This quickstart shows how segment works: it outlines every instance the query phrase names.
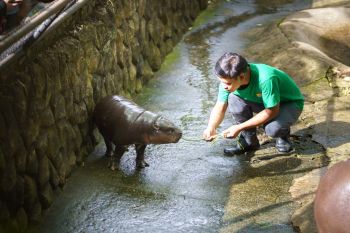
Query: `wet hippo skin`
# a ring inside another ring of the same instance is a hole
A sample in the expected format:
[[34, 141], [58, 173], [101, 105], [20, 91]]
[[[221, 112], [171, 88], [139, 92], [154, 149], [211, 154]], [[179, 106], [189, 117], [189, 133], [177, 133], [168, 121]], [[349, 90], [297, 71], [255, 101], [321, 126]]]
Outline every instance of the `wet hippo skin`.
[[[115, 163], [119, 163], [120, 159], [126, 150], [128, 145], [135, 144], [136, 154], [136, 166], [142, 168], [148, 166], [144, 159], [144, 152], [147, 144], [159, 144], [174, 143], [178, 142], [182, 135], [182, 131], [170, 121], [159, 115], [146, 110], [139, 106], [135, 103], [121, 96], [114, 95], [102, 98], [97, 104], [94, 110], [93, 116], [93, 120], [104, 139], [107, 148], [106, 155], [111, 157], [109, 166], [113, 171], [115, 168]], [[113, 143], [115, 146], [114, 153], [112, 147]]]
[[350, 233], [350, 158], [346, 161], [340, 162], [329, 169], [325, 175], [321, 179], [316, 194], [314, 205], [314, 213], [317, 227], [319, 233]]

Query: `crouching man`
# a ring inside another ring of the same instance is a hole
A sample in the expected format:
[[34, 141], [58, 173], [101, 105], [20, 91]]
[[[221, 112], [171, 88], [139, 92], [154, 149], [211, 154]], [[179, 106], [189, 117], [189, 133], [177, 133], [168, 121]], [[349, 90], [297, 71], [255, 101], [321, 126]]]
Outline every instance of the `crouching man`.
[[210, 141], [217, 136], [216, 129], [221, 123], [228, 108], [234, 119], [235, 124], [222, 132], [225, 138], [235, 138], [239, 135], [238, 142], [230, 148], [225, 148], [224, 153], [228, 155], [234, 155], [256, 150], [260, 147], [256, 132], [257, 126], [263, 125], [267, 135], [276, 139], [276, 148], [281, 153], [289, 153], [293, 148], [289, 138], [291, 125], [296, 122], [302, 111], [304, 104], [304, 98], [299, 88], [290, 76], [284, 72], [278, 69], [265, 64], [248, 63], [245, 58], [236, 53], [225, 53], [217, 62], [215, 68], [215, 72], [220, 82], [217, 102], [211, 112], [207, 128], [203, 131], [203, 136], [205, 140]]

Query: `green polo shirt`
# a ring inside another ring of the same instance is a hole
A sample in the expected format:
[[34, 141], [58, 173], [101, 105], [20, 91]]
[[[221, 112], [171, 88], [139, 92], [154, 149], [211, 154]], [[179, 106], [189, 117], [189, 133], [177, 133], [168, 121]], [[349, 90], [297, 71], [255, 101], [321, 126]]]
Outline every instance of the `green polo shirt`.
[[[243, 89], [238, 89], [232, 93], [238, 96], [245, 100], [258, 103], [262, 103], [265, 108], [271, 108], [275, 106], [281, 102], [294, 102], [298, 108], [302, 110], [304, 105], [304, 98], [300, 90], [294, 81], [289, 75], [282, 71], [269, 65], [249, 63], [251, 74], [250, 81], [247, 87]], [[223, 102], [227, 102], [230, 92], [224, 89], [223, 85], [220, 82], [218, 97], [218, 101]]]

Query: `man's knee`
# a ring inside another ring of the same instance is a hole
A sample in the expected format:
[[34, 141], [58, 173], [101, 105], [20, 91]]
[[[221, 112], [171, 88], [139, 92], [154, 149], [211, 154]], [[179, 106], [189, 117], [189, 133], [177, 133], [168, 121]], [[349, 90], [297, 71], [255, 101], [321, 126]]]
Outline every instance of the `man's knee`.
[[266, 135], [267, 135], [274, 138], [280, 137], [284, 137], [288, 135], [290, 131], [289, 127], [286, 127], [282, 125], [278, 122], [272, 122], [265, 126], [265, 131]]
[[245, 103], [244, 102], [241, 98], [233, 94], [231, 94], [230, 93], [228, 102], [229, 108], [230, 113], [234, 116], [240, 115], [244, 113], [248, 110], [249, 106]]

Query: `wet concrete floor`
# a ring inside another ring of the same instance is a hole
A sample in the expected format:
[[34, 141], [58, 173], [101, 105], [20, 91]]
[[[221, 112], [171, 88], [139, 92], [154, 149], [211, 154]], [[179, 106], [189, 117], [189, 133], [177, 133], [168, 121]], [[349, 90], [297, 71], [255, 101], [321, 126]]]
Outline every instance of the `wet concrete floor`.
[[[295, 232], [288, 221], [293, 204], [287, 200], [288, 192], [292, 177], [297, 171], [287, 173], [277, 179], [276, 173], [280, 174], [284, 171], [300, 168], [300, 159], [295, 157], [290, 160], [279, 160], [268, 167], [264, 162], [271, 151], [263, 148], [261, 154], [253, 162], [247, 157], [227, 157], [223, 155], [223, 148], [232, 144], [232, 140], [218, 140], [212, 144], [201, 141], [181, 140], [178, 144], [151, 145], [146, 148], [146, 160], [151, 166], [139, 171], [135, 169], [135, 152], [132, 147], [123, 157], [118, 170], [112, 171], [107, 168], [107, 159], [103, 156], [105, 148], [103, 143], [99, 144], [96, 149], [87, 159], [85, 166], [77, 168], [73, 173], [63, 191], [57, 195], [53, 204], [45, 215], [41, 225], [30, 231], [43, 233], [94, 232], [276, 232]], [[210, 111], [216, 100], [218, 83], [213, 72], [213, 67], [217, 59], [226, 51], [244, 52], [245, 41], [240, 34], [249, 29], [279, 18], [296, 10], [307, 7], [306, 1], [278, 1], [284, 4], [265, 1], [242, 1], [221, 1], [217, 4], [212, 5], [200, 16], [195, 25], [167, 58], [161, 69], [134, 100], [145, 108], [163, 115], [177, 124], [183, 129], [184, 139], [199, 138], [206, 126]], [[262, 196], [267, 200], [280, 198], [282, 204], [274, 206], [256, 200]], [[228, 114], [219, 131], [223, 130], [232, 123]], [[262, 184], [268, 184], [263, 193], [254, 189]], [[245, 191], [234, 200], [230, 199], [233, 192]], [[275, 210], [264, 216], [264, 207]], [[305, 166], [310, 168], [315, 165], [309, 163]], [[267, 178], [260, 181], [253, 181], [263, 177]], [[253, 217], [259, 215], [259, 219]]]

